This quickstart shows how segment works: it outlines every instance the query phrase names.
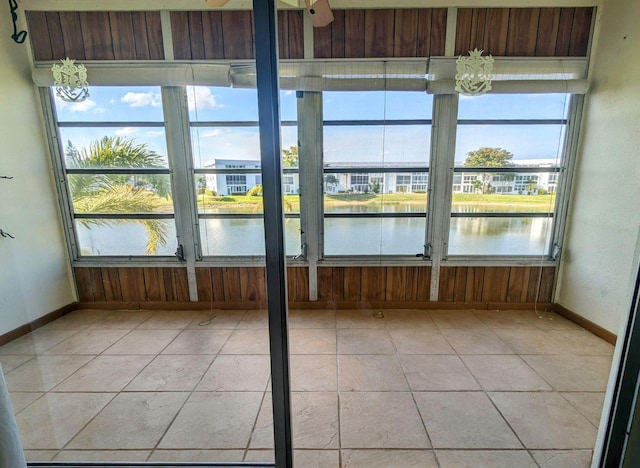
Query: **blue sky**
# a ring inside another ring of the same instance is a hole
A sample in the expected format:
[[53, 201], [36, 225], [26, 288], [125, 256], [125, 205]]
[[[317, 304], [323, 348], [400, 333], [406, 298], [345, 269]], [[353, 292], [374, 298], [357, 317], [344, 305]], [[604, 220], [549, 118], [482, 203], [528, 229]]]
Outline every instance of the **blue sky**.
[[[113, 128], [60, 128], [64, 146], [69, 139], [79, 148], [106, 135], [133, 138], [166, 156], [166, 142], [163, 128], [162, 101], [159, 87], [91, 87], [91, 98], [81, 103], [67, 103], [56, 99], [58, 118], [60, 122], [123, 122], [128, 124]], [[325, 162], [415, 162], [428, 163], [431, 131], [429, 126], [388, 126], [325, 127], [324, 150]], [[514, 153], [514, 159], [555, 159], [561, 148], [563, 129], [558, 125], [508, 126], [485, 125], [461, 126], [457, 129], [456, 162], [462, 162], [468, 152], [483, 146], [499, 146]], [[433, 97], [422, 92], [325, 92], [323, 96], [324, 120], [369, 119], [373, 120], [414, 119], [429, 119], [432, 113]], [[549, 95], [487, 95], [479, 97], [460, 97], [459, 119], [560, 119], [566, 115], [568, 99], [564, 94]], [[258, 119], [256, 91], [252, 89], [187, 87], [189, 114], [191, 121], [254, 121]], [[259, 135], [256, 127], [224, 128], [192, 128], [192, 140], [195, 163], [198, 168], [211, 159], [259, 159]], [[294, 91], [281, 91], [281, 116], [283, 121], [296, 119], [296, 100]], [[286, 148], [297, 143], [297, 128], [282, 127], [282, 146]], [[134, 122], [157, 122], [159, 127], [138, 127]]]

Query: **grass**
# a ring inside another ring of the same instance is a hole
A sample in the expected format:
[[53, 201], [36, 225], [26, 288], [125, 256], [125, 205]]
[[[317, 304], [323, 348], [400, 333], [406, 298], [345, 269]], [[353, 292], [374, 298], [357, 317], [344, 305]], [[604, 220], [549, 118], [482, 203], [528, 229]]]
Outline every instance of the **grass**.
[[[537, 195], [472, 194], [471, 194], [453, 194], [451, 202], [455, 205], [512, 206], [537, 208], [539, 209], [553, 207], [555, 200], [555, 194]], [[362, 193], [352, 194], [325, 194], [324, 199], [326, 207], [343, 207], [352, 205], [363, 206], [373, 206], [382, 204], [389, 205], [397, 204], [401, 205], [408, 204], [424, 205], [426, 200], [426, 194], [401, 193], [385, 194]], [[241, 195], [227, 196], [213, 196], [199, 193], [197, 200], [199, 207], [211, 208], [254, 209], [261, 207], [263, 197]], [[299, 211], [300, 203], [299, 195], [284, 195], [286, 211]], [[172, 203], [170, 198], [162, 208], [163, 210], [172, 209]]]

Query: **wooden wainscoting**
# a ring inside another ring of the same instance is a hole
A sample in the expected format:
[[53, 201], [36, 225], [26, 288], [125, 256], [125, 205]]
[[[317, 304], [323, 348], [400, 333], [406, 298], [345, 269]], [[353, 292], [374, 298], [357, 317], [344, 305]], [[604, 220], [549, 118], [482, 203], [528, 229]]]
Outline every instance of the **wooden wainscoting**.
[[551, 303], [555, 276], [555, 267], [515, 266], [511, 267], [442, 267], [440, 271], [439, 292], [439, 302], [503, 303], [516, 304]]
[[[309, 302], [309, 270], [303, 266], [289, 266], [287, 270], [288, 300], [296, 305], [313, 304], [395, 304], [422, 304], [429, 307], [436, 306], [455, 307], [456, 305], [483, 308], [507, 304], [517, 306], [551, 303], [556, 267], [513, 266], [509, 267], [441, 267], [438, 302], [430, 302], [431, 266], [404, 266], [318, 267], [318, 303]], [[182, 267], [75, 267], [75, 276], [80, 303], [100, 303], [129, 304], [189, 303], [189, 288], [186, 269]], [[265, 307], [267, 298], [264, 267], [196, 267], [198, 304], [214, 304], [218, 307]]]

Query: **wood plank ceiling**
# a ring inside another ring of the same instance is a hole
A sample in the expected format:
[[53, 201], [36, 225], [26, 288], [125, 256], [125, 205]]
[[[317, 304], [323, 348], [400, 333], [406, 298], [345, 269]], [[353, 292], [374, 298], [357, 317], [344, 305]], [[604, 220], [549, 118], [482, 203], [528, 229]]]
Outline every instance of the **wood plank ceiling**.
[[[58, 60], [67, 57], [88, 61], [97, 60], [164, 60], [161, 14], [156, 11], [139, 12], [74, 11], [54, 12], [26, 11], [27, 19], [35, 61]], [[455, 55], [463, 54], [476, 47], [495, 56], [587, 56], [594, 8], [458, 8], [455, 41]], [[409, 8], [405, 9], [354, 9], [334, 11], [335, 21], [325, 28], [314, 29], [314, 58], [384, 58], [444, 56], [447, 19], [447, 9]], [[178, 11], [170, 12], [174, 58], [178, 60], [254, 59], [252, 11], [209, 11]], [[278, 12], [279, 50], [281, 59], [303, 59], [304, 52], [303, 10], [283, 10]]]

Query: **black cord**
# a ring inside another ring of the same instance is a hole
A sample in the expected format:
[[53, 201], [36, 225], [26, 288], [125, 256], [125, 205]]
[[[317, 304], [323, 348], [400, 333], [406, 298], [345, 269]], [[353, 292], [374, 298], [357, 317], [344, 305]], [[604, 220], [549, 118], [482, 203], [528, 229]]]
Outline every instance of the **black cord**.
[[13, 177], [7, 176], [0, 176], [0, 179], [13, 179]]
[[16, 43], [21, 44], [25, 42], [27, 35], [27, 31], [23, 30], [24, 31], [18, 31], [17, 24], [18, 17], [16, 12], [18, 8], [17, 0], [9, 0], [10, 10], [13, 22], [13, 33], [11, 37]]
[[10, 234], [6, 232], [1, 229], [0, 230], [0, 236], [4, 238], [8, 238], [15, 239], [15, 237]]

